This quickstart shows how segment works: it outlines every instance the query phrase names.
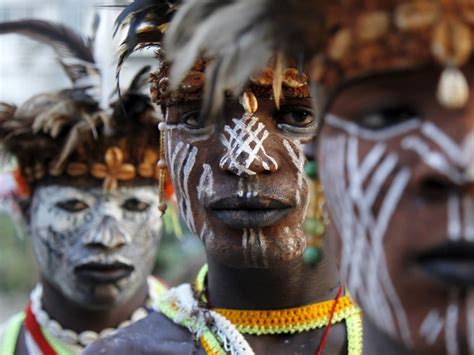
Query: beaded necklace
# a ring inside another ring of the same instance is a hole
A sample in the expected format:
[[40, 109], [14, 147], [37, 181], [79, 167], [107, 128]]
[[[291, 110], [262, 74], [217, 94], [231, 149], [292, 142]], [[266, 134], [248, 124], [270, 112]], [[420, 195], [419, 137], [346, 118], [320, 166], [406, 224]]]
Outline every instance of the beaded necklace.
[[146, 307], [142, 307], [135, 311], [129, 320], [122, 323], [115, 329], [107, 329], [99, 333], [91, 331], [85, 331], [78, 334], [73, 331], [65, 329], [58, 323], [50, 318], [48, 314], [42, 309], [41, 303], [42, 289], [40, 284], [32, 292], [29, 303], [26, 308], [25, 312], [16, 316], [12, 322], [6, 327], [6, 336], [0, 340], [0, 354], [5, 355], [14, 354], [16, 345], [22, 324], [26, 329], [25, 336], [26, 345], [30, 354], [36, 354], [41, 353], [49, 355], [69, 355], [78, 354], [88, 345], [101, 338], [111, 335], [119, 329], [127, 326], [147, 316], [149, 312], [158, 308], [158, 298], [168, 289], [160, 281], [152, 277], [148, 277], [148, 284], [149, 292]]
[[176, 323], [189, 329], [200, 341], [203, 348], [208, 355], [240, 354], [250, 355], [254, 353], [242, 334], [256, 335], [293, 334], [323, 328], [344, 321], [346, 322], [348, 337], [348, 355], [362, 355], [362, 324], [361, 311], [352, 301], [349, 296], [342, 297], [338, 299], [301, 307], [282, 310], [265, 311], [232, 310], [219, 308], [209, 309], [200, 305], [208, 303], [205, 294], [205, 282], [208, 270], [206, 264], [199, 273], [194, 285], [195, 291], [194, 293], [189, 285], [184, 285], [167, 292], [159, 304], [159, 308], [162, 313]]

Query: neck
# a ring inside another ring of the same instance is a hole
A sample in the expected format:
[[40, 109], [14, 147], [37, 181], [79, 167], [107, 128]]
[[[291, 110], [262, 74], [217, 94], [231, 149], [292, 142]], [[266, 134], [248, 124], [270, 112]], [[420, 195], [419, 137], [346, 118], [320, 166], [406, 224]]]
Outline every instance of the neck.
[[304, 263], [302, 258], [278, 267], [265, 269], [239, 269], [226, 266], [218, 262], [213, 257], [207, 256], [209, 269], [208, 278], [208, 293], [212, 307], [233, 309], [266, 310], [291, 308], [329, 300], [335, 298], [340, 286], [339, 276], [336, 265], [335, 260], [331, 258], [324, 258], [316, 267], [311, 267]]
[[380, 354], [389, 355], [416, 355], [405, 347], [397, 343], [382, 331], [366, 317], [364, 320], [364, 354], [371, 355], [376, 355]]
[[48, 282], [43, 280], [42, 282], [43, 288], [42, 307], [48, 314], [50, 318], [55, 320], [65, 329], [69, 329], [78, 333], [87, 330], [98, 332], [108, 328], [114, 328], [118, 327], [120, 323], [129, 320], [134, 311], [145, 305], [148, 295], [148, 286], [146, 280], [134, 295], [127, 302], [99, 310], [92, 310], [81, 306], [65, 297], [62, 293]]

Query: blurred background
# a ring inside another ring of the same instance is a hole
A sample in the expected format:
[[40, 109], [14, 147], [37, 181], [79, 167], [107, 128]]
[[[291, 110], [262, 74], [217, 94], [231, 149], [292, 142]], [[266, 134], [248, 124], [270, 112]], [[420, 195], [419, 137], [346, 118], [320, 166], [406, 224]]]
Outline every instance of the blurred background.
[[[0, 39], [0, 101], [19, 105], [35, 94], [42, 92], [68, 87], [69, 82], [56, 60], [52, 50], [46, 46], [17, 35], [2, 35]], [[25, 307], [29, 294], [37, 279], [37, 274], [31, 250], [27, 229], [24, 227], [15, 205], [6, 200], [0, 201], [0, 324], [12, 315]], [[31, 18], [43, 19], [63, 23], [86, 35], [90, 34], [94, 17], [98, 11], [113, 21], [120, 11], [119, 5], [128, 3], [124, 1], [65, 0], [0, 0], [0, 22]], [[171, 285], [191, 281], [204, 261], [203, 251], [198, 239], [192, 236], [182, 223], [178, 221], [182, 230], [182, 236], [178, 239], [169, 228], [165, 231], [156, 263], [155, 274]], [[122, 77], [122, 83], [127, 83], [133, 73], [147, 64], [155, 65], [152, 52], [141, 52], [131, 58], [125, 67]], [[15, 163], [2, 161], [0, 167], [0, 173], [10, 170]]]

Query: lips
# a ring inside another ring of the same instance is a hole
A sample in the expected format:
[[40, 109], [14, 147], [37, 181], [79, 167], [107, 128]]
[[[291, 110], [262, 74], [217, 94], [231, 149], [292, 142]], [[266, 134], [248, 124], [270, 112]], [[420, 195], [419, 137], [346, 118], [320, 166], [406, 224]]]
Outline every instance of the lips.
[[416, 263], [428, 274], [438, 280], [449, 285], [457, 287], [474, 287], [474, 244], [466, 241], [461, 242], [448, 242], [420, 254], [416, 259]]
[[230, 227], [236, 229], [259, 228], [266, 227], [274, 224], [289, 214], [293, 208], [290, 205], [278, 200], [267, 198], [236, 198], [232, 197], [219, 200], [211, 204], [209, 207], [215, 217]]
[[87, 282], [97, 283], [100, 284], [115, 283], [129, 276], [134, 271], [134, 267], [130, 265], [118, 262], [114, 263], [106, 263], [90, 262], [77, 266], [74, 270], [77, 277]]

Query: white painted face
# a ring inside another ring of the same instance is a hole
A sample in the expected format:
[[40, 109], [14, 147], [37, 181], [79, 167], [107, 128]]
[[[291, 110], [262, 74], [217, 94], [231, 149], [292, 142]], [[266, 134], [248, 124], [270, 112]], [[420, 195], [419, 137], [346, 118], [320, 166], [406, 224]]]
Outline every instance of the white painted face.
[[127, 301], [144, 283], [154, 264], [161, 231], [161, 220], [158, 208], [158, 188], [154, 186], [132, 187], [123, 187], [109, 193], [100, 188], [81, 188], [55, 185], [39, 186], [35, 191], [32, 201], [30, 225], [35, 255], [42, 278], [54, 285], [69, 299], [86, 308], [105, 308]]
[[382, 85], [374, 79], [355, 85], [340, 94], [327, 118], [320, 140], [320, 170], [332, 219], [341, 237], [341, 269], [351, 293], [361, 305], [367, 317], [381, 330], [417, 353], [430, 353], [456, 355], [474, 353], [474, 178], [474, 102], [463, 112], [453, 112], [439, 108], [430, 95], [436, 73], [430, 72], [415, 75], [385, 78]]

